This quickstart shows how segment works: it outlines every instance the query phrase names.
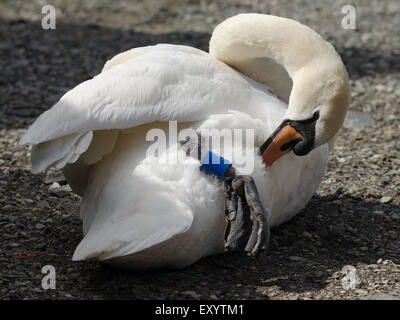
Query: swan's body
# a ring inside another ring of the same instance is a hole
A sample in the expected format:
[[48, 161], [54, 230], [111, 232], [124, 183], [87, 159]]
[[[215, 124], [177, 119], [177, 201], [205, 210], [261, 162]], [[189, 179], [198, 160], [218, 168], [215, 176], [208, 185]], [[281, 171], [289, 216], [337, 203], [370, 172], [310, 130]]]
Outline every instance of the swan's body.
[[[146, 151], [151, 142], [146, 142], [146, 133], [152, 128], [161, 128], [168, 133], [168, 120], [177, 120], [180, 127], [228, 129], [250, 128], [255, 130], [255, 146], [259, 148], [291, 110], [280, 100], [270, 92], [270, 88], [245, 76], [209, 54], [191, 47], [168, 45], [158, 45], [128, 51], [115, 57], [107, 63], [102, 73], [66, 93], [54, 107], [39, 117], [20, 142], [35, 144], [32, 154], [33, 172], [40, 172], [51, 166], [62, 168], [73, 190], [82, 195], [81, 214], [85, 236], [74, 253], [74, 260], [97, 258], [125, 268], [160, 267], [184, 267], [205, 256], [223, 252], [225, 219], [223, 211], [223, 193], [217, 180], [200, 172], [196, 160], [189, 157], [181, 164], [162, 164], [154, 157], [146, 157]], [[263, 203], [269, 213], [268, 219], [273, 227], [288, 220], [301, 210], [312, 196], [322, 179], [328, 158], [328, 139], [306, 156], [300, 157], [290, 153], [266, 169], [256, 149], [253, 176]], [[284, 98], [292, 83], [273, 88]], [[163, 156], [177, 149], [177, 144], [171, 144]], [[290, 68], [289, 74], [296, 72]]]

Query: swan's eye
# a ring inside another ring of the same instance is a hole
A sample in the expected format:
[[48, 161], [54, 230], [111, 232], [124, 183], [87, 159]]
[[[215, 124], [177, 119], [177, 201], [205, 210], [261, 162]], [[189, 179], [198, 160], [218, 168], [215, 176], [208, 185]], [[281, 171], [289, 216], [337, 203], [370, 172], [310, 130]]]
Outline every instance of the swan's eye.
[[319, 110], [318, 110], [314, 112], [312, 119], [315, 121], [319, 119], [320, 115]]

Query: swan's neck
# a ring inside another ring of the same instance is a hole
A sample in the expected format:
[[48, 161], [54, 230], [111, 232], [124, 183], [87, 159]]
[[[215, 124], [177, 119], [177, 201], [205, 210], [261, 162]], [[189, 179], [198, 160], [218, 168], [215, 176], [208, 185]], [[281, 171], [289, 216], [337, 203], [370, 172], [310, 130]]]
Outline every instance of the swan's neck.
[[298, 73], [307, 74], [308, 70], [315, 69], [317, 62], [322, 56], [334, 60], [341, 60], [331, 45], [322, 39], [318, 34], [308, 27], [293, 20], [262, 14], [241, 14], [228, 19], [216, 27], [210, 41], [210, 54], [255, 80], [271, 86], [280, 98], [288, 102], [293, 83], [295, 85], [296, 78], [302, 78]]

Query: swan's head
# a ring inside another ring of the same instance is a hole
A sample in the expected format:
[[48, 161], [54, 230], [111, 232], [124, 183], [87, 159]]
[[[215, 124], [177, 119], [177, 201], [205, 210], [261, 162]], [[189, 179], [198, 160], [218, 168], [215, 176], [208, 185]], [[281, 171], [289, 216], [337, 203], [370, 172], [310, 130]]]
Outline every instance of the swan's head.
[[260, 150], [264, 161], [267, 165], [271, 165], [275, 161], [285, 154], [292, 150], [296, 155], [301, 156], [305, 155], [317, 147], [329, 142], [336, 134], [342, 126], [345, 116], [349, 106], [349, 91], [348, 76], [343, 64], [339, 57], [335, 52], [334, 56], [322, 57], [314, 60], [297, 72], [293, 80], [293, 88], [290, 96], [288, 110], [284, 120], [263, 145]]
[[[284, 120], [263, 145], [260, 150], [265, 163], [269, 165], [282, 156], [292, 150], [297, 155], [302, 156], [333, 138], [342, 125], [349, 105], [349, 92], [348, 75], [341, 59], [333, 47], [312, 29], [294, 20], [270, 15], [249, 13], [237, 15], [226, 20], [216, 27], [210, 41], [210, 54], [226, 63], [259, 82], [270, 85], [278, 96], [285, 101], [289, 100], [288, 111]], [[286, 71], [276, 68], [276, 64], [282, 66]], [[290, 92], [291, 82], [293, 86]]]

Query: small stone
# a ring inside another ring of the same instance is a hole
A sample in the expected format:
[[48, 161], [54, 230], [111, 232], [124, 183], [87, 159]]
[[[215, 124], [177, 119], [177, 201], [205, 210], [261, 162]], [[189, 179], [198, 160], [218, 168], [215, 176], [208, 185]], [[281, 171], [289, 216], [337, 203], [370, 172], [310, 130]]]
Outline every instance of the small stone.
[[44, 181], [47, 185], [48, 184], [56, 182], [61, 182], [66, 181], [65, 177], [61, 171], [57, 171], [59, 172], [54, 172], [50, 173], [45, 177]]
[[400, 251], [400, 250], [399, 246], [392, 242], [390, 242], [389, 244], [388, 242], [387, 249], [389, 250], [397, 252]]
[[39, 230], [43, 229], [44, 227], [45, 229], [45, 225], [41, 224], [42, 223], [37, 223], [36, 225], [35, 223], [35, 228]]
[[306, 231], [305, 231], [301, 234], [305, 237], [310, 238], [313, 236], [311, 234]]
[[3, 152], [0, 158], [4, 160], [11, 160], [12, 158], [12, 154], [8, 152], [4, 152], [4, 154]]
[[346, 229], [344, 223], [339, 223], [335, 225], [334, 224], [333, 228], [332, 228], [335, 233], [340, 234], [344, 234]]
[[391, 240], [395, 240], [397, 237], [397, 233], [394, 231], [388, 231], [387, 234], [388, 238], [393, 239]]
[[69, 277], [72, 279], [76, 279], [80, 278], [81, 274], [77, 272], [76, 272], [69, 274]]
[[360, 295], [367, 295], [368, 293], [368, 291], [364, 289], [356, 289], [355, 292], [356, 293]]
[[39, 200], [36, 204], [38, 207], [45, 208], [49, 207], [51, 205], [45, 200]]
[[400, 220], [400, 215], [393, 213], [392, 215], [391, 213], [391, 217], [392, 219], [397, 221]]
[[201, 296], [194, 291], [190, 290], [187, 291], [181, 292], [182, 295], [186, 295], [189, 296], [194, 299], [197, 299]]
[[355, 185], [353, 185], [349, 188], [348, 192], [351, 194], [352, 194], [356, 193], [359, 189], [359, 187]]
[[8, 205], [3, 206], [1, 209], [3, 212], [9, 212], [14, 210], [15, 209], [14, 206], [8, 204]]
[[307, 259], [297, 256], [289, 256], [289, 260], [293, 261], [294, 262], [303, 262]]
[[380, 200], [381, 203], [389, 203], [392, 199], [392, 197], [388, 196], [383, 196]]
[[392, 179], [388, 176], [384, 176], [383, 178], [382, 176], [382, 182], [386, 184], [389, 184], [390, 183]]
[[362, 129], [366, 127], [369, 127], [374, 125], [375, 121], [369, 112], [356, 112], [348, 111], [343, 125], [345, 128], [352, 129]]
[[12, 215], [8, 216], [8, 218], [9, 222], [14, 223], [16, 222], [18, 218], [15, 216], [10, 216]]
[[57, 182], [53, 182], [49, 188], [49, 190], [57, 188], [59, 188], [62, 186]]
[[49, 191], [50, 195], [53, 195], [59, 197], [64, 197], [70, 194], [69, 193], [69, 192], [61, 187], [59, 183], [57, 182], [53, 182], [51, 186], [49, 187]]

